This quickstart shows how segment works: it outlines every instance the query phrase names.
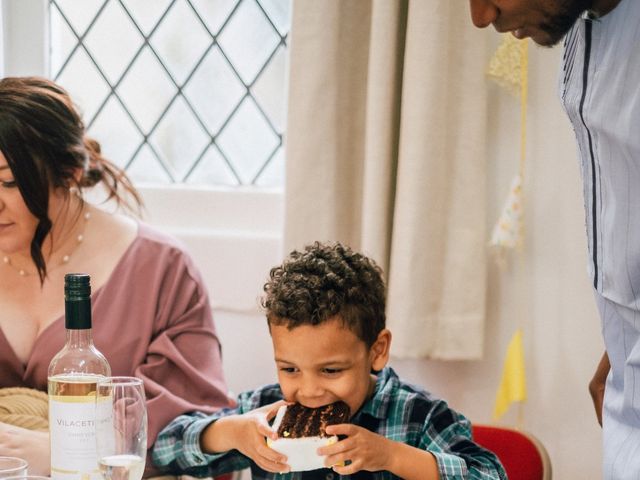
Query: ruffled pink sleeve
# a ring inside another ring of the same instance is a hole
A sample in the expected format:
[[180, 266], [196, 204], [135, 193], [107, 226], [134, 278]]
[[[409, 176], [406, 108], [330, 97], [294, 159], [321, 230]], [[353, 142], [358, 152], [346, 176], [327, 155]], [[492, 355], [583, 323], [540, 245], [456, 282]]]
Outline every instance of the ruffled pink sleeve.
[[113, 275], [120, 279], [116, 284], [112, 281], [96, 297], [94, 303], [94, 341], [110, 362], [113, 375], [134, 375], [143, 379], [148, 403], [148, 445], [152, 445], [159, 431], [177, 416], [192, 411], [213, 412], [234, 402], [228, 398], [222, 367], [221, 348], [216, 332], [207, 293], [200, 276], [191, 259], [177, 242], [141, 224], [140, 238], [131, 248]]

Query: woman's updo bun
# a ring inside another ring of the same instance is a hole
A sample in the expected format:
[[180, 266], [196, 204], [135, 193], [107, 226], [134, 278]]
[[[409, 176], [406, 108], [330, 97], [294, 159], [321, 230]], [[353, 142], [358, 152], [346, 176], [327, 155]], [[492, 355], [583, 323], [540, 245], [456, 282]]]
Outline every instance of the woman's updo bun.
[[[86, 136], [84, 123], [67, 92], [49, 79], [37, 77], [6, 77], [0, 81], [0, 150], [6, 159], [26, 206], [39, 221], [31, 245], [31, 255], [42, 281], [46, 276], [46, 267], [41, 249], [42, 243], [51, 229], [51, 220], [48, 216], [49, 195], [52, 189], [77, 187], [78, 191], [100, 184], [104, 185], [109, 197], [136, 214], [140, 212], [141, 198], [123, 171], [103, 157], [99, 143]], [[82, 174], [78, 181], [79, 170]]]

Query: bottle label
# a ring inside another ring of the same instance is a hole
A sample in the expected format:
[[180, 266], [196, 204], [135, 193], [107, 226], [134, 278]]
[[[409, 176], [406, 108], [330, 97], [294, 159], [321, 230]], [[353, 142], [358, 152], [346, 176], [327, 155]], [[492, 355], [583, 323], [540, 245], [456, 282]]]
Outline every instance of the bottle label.
[[95, 396], [49, 396], [49, 412], [51, 455], [51, 480], [100, 480], [96, 448], [96, 422], [104, 414], [96, 411]]

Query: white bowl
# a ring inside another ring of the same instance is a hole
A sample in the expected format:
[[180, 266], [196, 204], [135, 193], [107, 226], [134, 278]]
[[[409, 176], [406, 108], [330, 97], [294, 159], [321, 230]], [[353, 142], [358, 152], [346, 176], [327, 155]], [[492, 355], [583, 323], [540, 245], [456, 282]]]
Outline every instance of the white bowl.
[[324, 463], [326, 457], [317, 454], [317, 450], [322, 446], [336, 443], [338, 439], [337, 436], [327, 437], [318, 437], [286, 438], [279, 438], [276, 440], [267, 439], [267, 443], [271, 448], [287, 456], [287, 463], [292, 471], [303, 471], [314, 470], [322, 468], [327, 468]]

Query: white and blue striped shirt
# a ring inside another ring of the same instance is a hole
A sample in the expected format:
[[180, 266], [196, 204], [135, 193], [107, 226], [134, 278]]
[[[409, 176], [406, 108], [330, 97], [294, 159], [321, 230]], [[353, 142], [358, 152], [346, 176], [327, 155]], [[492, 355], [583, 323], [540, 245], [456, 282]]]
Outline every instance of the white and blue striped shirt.
[[560, 81], [560, 96], [574, 129], [578, 144], [583, 183], [589, 255], [589, 270], [601, 316], [604, 339], [611, 366], [605, 390], [605, 402], [603, 416], [603, 470], [605, 479], [617, 480], [638, 479], [640, 474], [640, 0], [622, 0], [613, 10], [599, 19], [582, 18], [566, 36]]

